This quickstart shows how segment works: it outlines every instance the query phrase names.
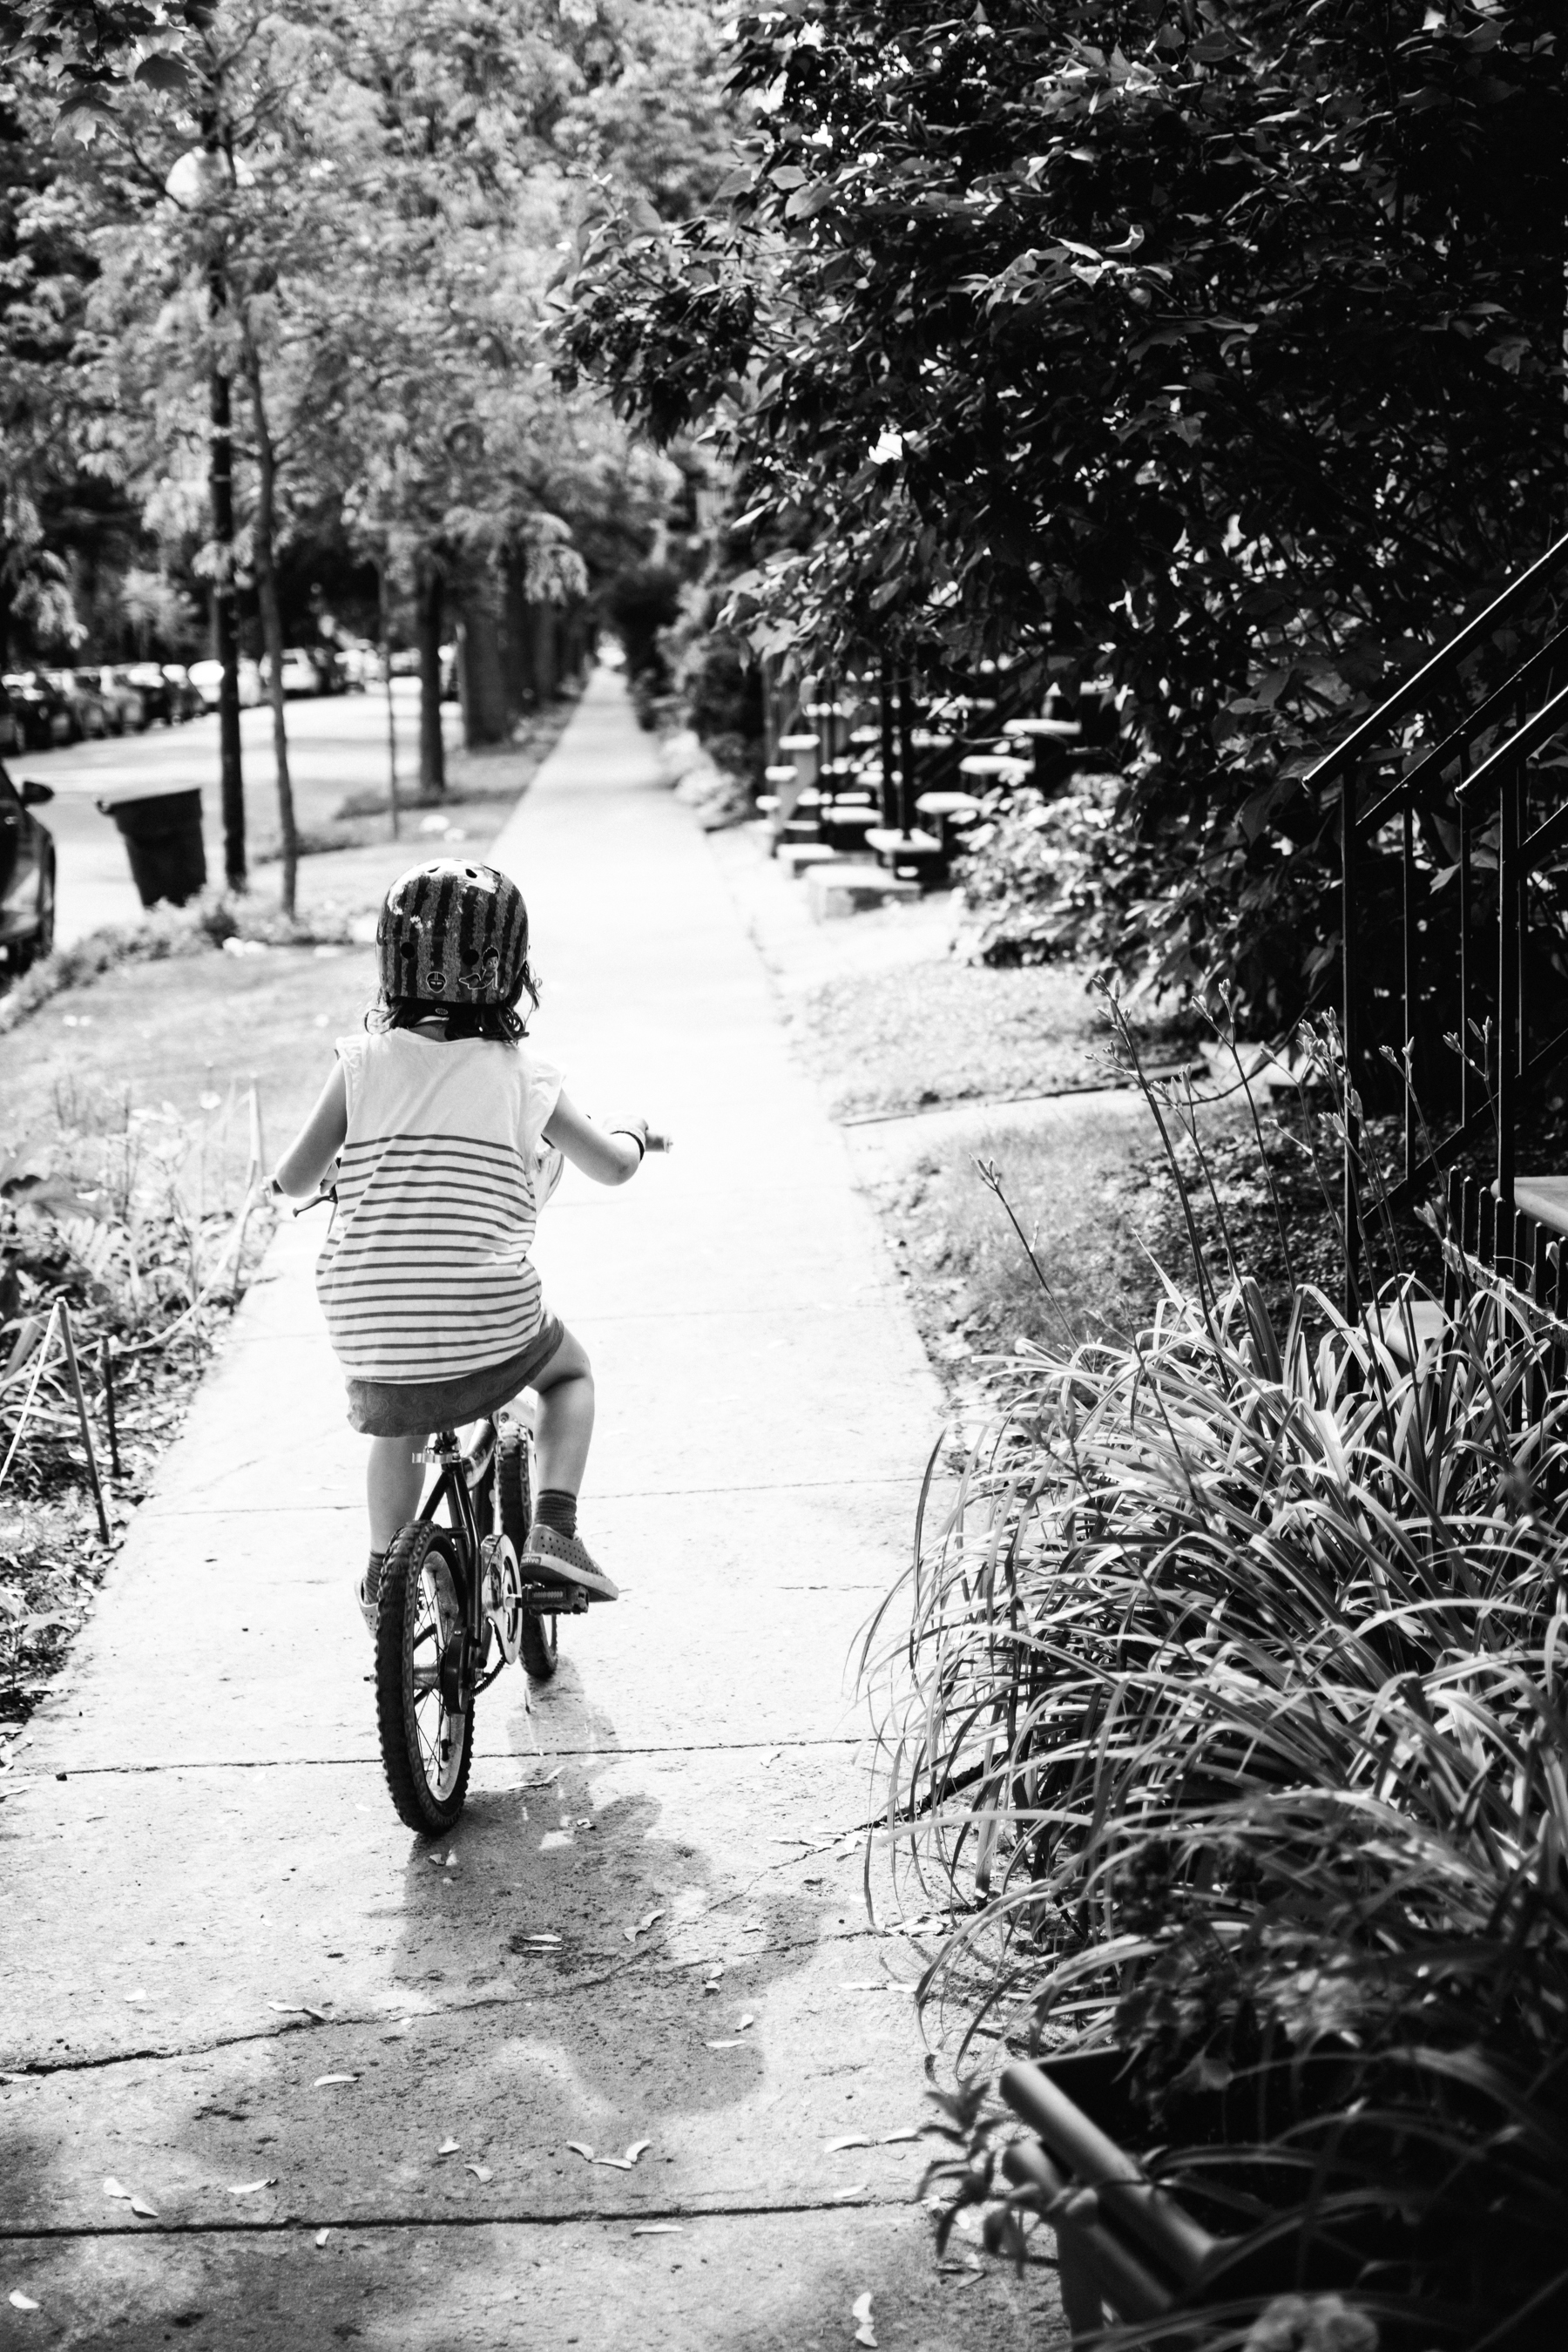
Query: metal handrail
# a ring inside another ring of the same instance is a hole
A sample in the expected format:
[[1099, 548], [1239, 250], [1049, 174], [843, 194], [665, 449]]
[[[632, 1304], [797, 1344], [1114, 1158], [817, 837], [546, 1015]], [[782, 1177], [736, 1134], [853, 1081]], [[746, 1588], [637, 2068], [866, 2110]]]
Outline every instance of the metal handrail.
[[1488, 605], [1439, 647], [1427, 661], [1302, 777], [1305, 789], [1331, 781], [1383, 729], [1424, 701], [1432, 686], [1458, 665], [1497, 623], [1528, 598], [1560, 565], [1568, 564], [1568, 533], [1564, 533]]

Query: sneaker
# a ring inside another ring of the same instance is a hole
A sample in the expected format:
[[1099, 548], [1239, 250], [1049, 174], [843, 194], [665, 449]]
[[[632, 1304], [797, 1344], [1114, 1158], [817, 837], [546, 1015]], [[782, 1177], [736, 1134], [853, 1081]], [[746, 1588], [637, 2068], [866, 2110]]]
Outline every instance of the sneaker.
[[357, 1598], [364, 1622], [373, 1637], [376, 1634], [378, 1626], [380, 1583], [384, 1556], [372, 1556], [357, 1587]]
[[531, 1528], [520, 1563], [524, 1579], [556, 1581], [584, 1591], [591, 1601], [613, 1601], [619, 1597], [616, 1586], [598, 1567], [578, 1537], [568, 1538], [537, 1520]]

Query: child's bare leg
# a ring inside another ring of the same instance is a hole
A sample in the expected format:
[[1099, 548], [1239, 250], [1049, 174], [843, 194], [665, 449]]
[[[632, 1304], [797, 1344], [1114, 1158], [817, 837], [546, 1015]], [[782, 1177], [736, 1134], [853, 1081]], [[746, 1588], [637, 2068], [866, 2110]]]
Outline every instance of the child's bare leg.
[[534, 1434], [538, 1489], [578, 1495], [585, 1470], [595, 1420], [595, 1388], [590, 1360], [582, 1346], [569, 1331], [533, 1386], [540, 1401]]
[[578, 1586], [591, 1600], [614, 1601], [617, 1590], [587, 1551], [577, 1530], [577, 1497], [586, 1465], [595, 1418], [595, 1389], [590, 1361], [581, 1345], [569, 1332], [533, 1388], [539, 1402], [534, 1431], [537, 1481], [526, 1559], [533, 1564], [531, 1572]]
[[421, 1456], [427, 1440], [413, 1436], [372, 1439], [367, 1472], [367, 1494], [372, 1552], [384, 1554], [401, 1526], [416, 1516], [423, 1491], [426, 1465]]

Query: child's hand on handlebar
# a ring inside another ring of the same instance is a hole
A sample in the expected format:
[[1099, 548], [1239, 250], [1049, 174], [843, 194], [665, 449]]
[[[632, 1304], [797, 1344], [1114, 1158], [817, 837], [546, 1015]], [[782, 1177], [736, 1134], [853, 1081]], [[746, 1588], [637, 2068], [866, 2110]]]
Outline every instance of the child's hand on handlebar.
[[668, 1152], [672, 1147], [672, 1138], [651, 1129], [647, 1119], [639, 1115], [616, 1118], [610, 1129], [611, 1133], [625, 1133], [637, 1141], [643, 1152]]

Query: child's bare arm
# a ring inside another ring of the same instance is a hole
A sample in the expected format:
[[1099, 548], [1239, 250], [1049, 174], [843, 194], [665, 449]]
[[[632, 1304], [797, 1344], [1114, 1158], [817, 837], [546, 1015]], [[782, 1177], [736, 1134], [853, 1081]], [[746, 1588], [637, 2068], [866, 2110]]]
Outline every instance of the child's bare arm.
[[562, 1093], [544, 1131], [545, 1141], [560, 1149], [567, 1160], [596, 1181], [614, 1186], [626, 1181], [639, 1168], [646, 1142], [646, 1123], [627, 1121], [623, 1128], [606, 1129], [596, 1126]]
[[341, 1151], [346, 1135], [347, 1117], [346, 1084], [342, 1065], [334, 1066], [313, 1108], [297, 1137], [276, 1166], [275, 1181], [280, 1191], [295, 1198], [314, 1193]]

